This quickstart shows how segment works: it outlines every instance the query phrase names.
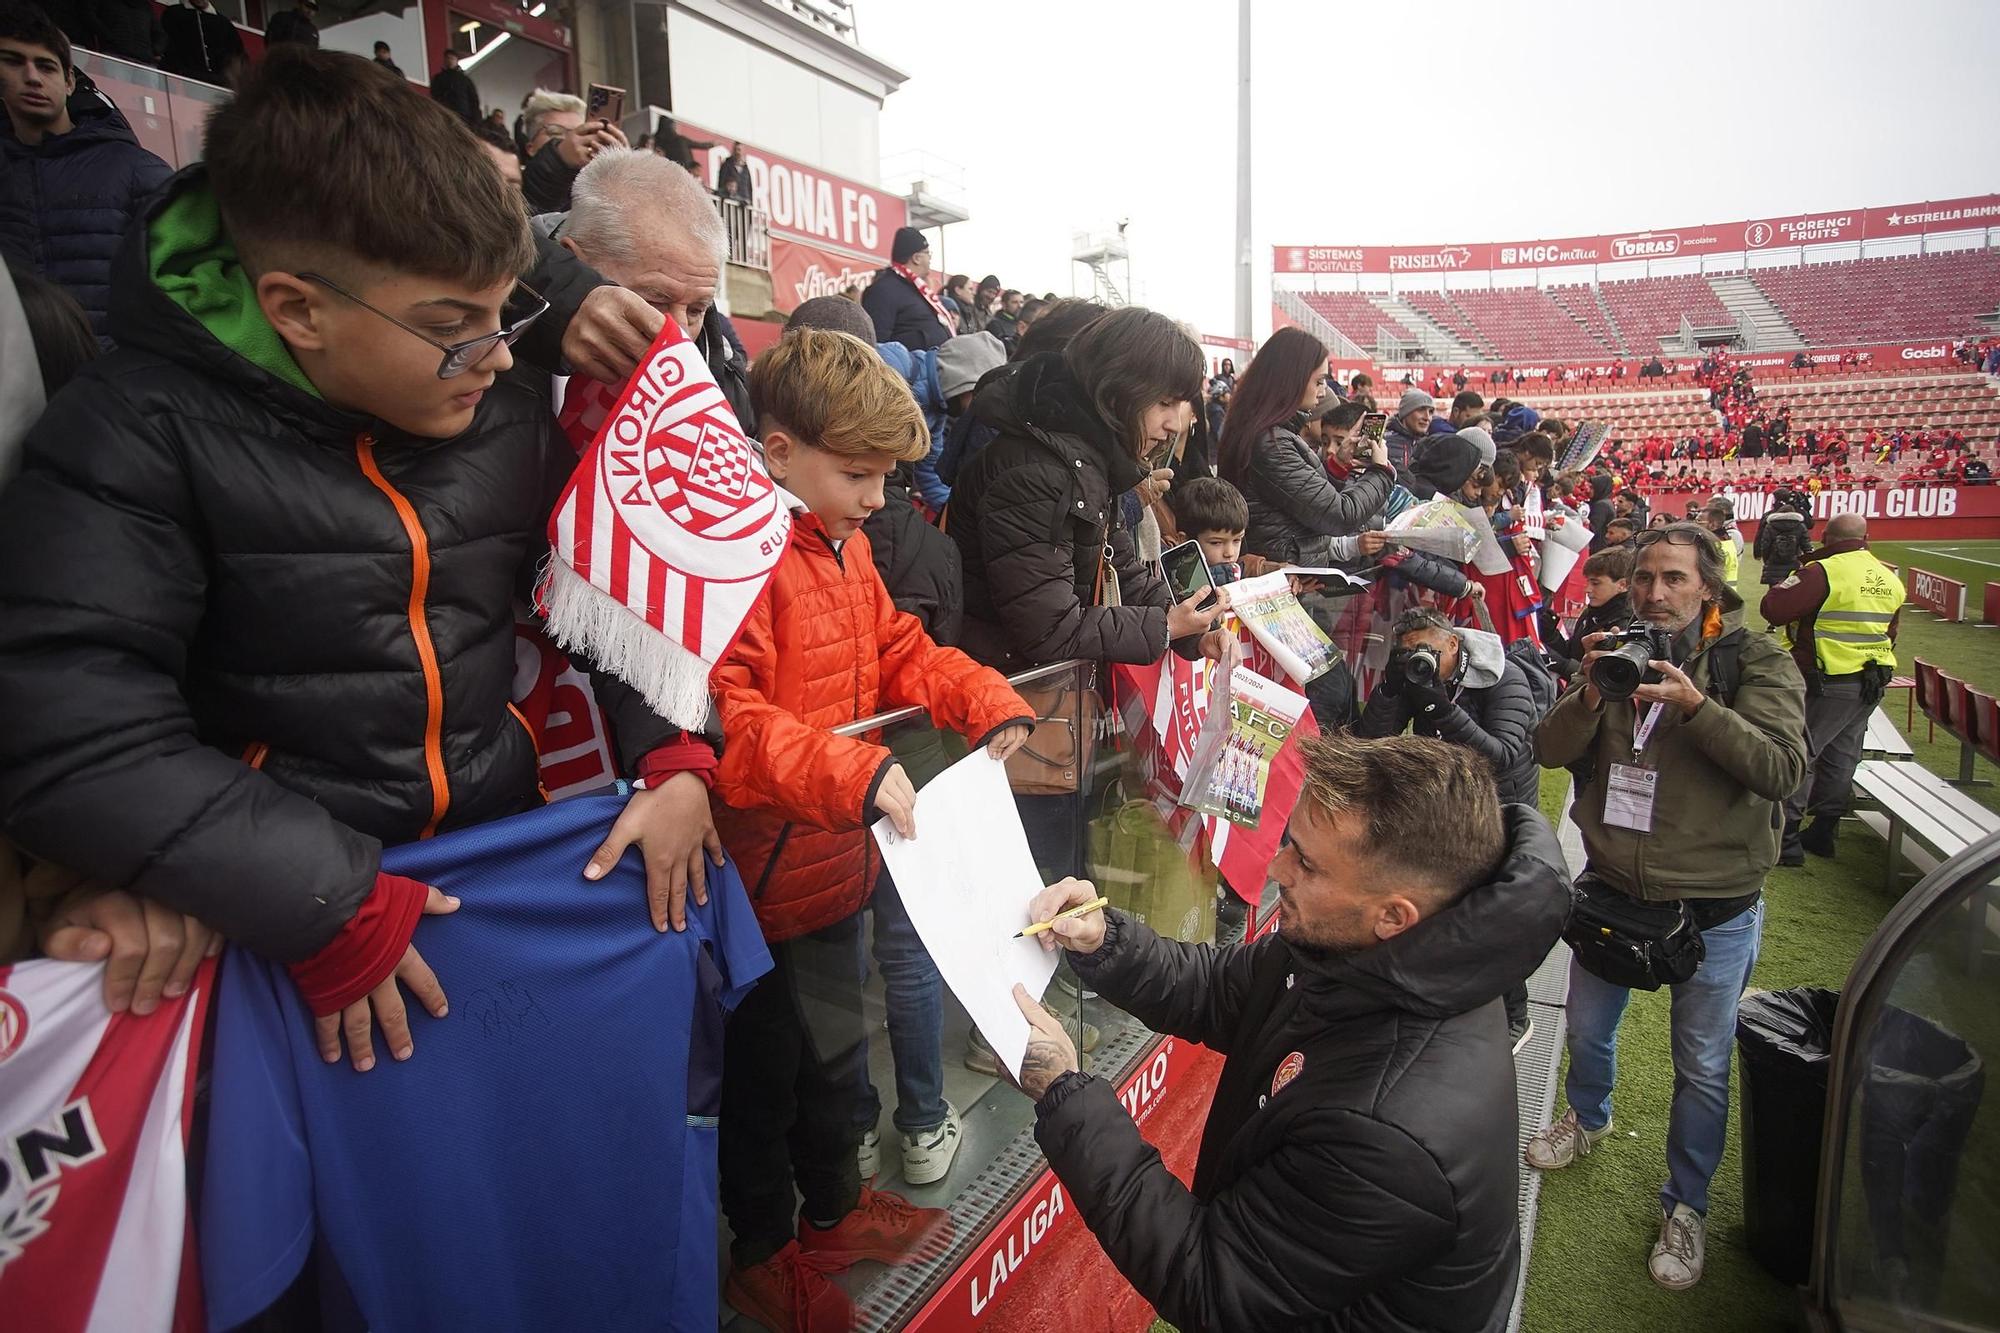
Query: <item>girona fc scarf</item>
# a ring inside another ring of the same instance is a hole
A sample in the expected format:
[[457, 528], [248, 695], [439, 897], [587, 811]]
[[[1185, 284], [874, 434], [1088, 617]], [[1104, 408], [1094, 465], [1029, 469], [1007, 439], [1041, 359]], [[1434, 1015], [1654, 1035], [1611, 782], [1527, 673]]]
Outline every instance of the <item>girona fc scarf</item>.
[[709, 669], [730, 647], [785, 548], [791, 520], [788, 504], [743, 431], [695, 345], [670, 318], [630, 381], [618, 390], [577, 377], [570, 380], [560, 420], [582, 457], [550, 520], [551, 553], [535, 595], [550, 638], [630, 685], [664, 718], [692, 732], [707, 720]]
[[956, 335], [958, 328], [956, 319], [945, 308], [936, 294], [932, 292], [927, 283], [906, 264], [891, 264], [892, 270], [909, 282], [925, 300], [949, 334]]

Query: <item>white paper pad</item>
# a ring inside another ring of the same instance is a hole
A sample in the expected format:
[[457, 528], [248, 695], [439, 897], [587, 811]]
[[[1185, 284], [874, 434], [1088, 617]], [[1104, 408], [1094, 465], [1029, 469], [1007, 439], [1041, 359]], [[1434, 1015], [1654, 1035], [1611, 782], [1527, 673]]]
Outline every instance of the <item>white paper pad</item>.
[[1053, 974], [1059, 955], [1043, 949], [1037, 939], [1012, 937], [1030, 922], [1028, 905], [1044, 886], [1025, 836], [1002, 761], [993, 760], [982, 746], [935, 778], [916, 797], [914, 842], [900, 837], [886, 817], [871, 827], [910, 918], [946, 982], [1002, 1062], [1018, 1079], [1031, 1030], [1011, 991], [1017, 982], [1039, 1001]]

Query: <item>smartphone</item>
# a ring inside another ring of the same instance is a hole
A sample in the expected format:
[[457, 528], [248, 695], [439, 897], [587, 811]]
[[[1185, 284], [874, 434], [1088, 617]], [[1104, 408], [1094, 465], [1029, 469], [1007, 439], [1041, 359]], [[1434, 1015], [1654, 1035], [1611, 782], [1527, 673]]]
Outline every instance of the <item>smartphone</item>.
[[1383, 440], [1386, 432], [1387, 413], [1379, 411], [1365, 413], [1358, 426], [1355, 437], [1358, 453], [1371, 449], [1374, 443]]
[[624, 89], [607, 85], [593, 83], [588, 86], [587, 105], [587, 122], [603, 120], [617, 126], [622, 120], [626, 95]]
[[[1186, 601], [1204, 588], [1213, 591], [1215, 587], [1206, 557], [1198, 540], [1190, 540], [1170, 548], [1162, 553], [1162, 561], [1175, 603]], [[1213, 601], [1212, 597], [1202, 604], [1204, 608]]]

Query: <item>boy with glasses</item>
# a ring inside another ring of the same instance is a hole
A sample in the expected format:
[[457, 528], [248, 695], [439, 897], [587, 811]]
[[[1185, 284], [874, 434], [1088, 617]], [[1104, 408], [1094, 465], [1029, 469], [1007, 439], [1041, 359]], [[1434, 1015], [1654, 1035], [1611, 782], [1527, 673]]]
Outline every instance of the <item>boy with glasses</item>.
[[[397, 1060], [414, 1046], [398, 979], [436, 1016], [446, 994], [409, 942], [419, 916], [456, 907], [433, 888], [379, 872], [381, 847], [499, 818], [538, 805], [536, 741], [508, 704], [515, 663], [514, 605], [548, 551], [548, 512], [577, 459], [537, 394], [506, 380], [512, 344], [548, 306], [517, 279], [534, 260], [526, 216], [481, 149], [446, 109], [353, 56], [286, 45], [270, 54], [208, 123], [205, 165], [182, 172], [148, 203], [115, 268], [110, 329], [119, 346], [57, 396], [27, 441], [26, 467], [0, 506], [0, 829], [20, 847], [129, 896], [188, 914], [249, 949], [288, 964], [315, 1018], [321, 1055], [371, 1069], [376, 1024]], [[608, 680], [597, 689], [630, 771], [647, 777], [607, 844], [642, 843], [660, 929], [679, 911], [669, 885], [699, 863], [710, 828], [703, 777], [715, 756]]]

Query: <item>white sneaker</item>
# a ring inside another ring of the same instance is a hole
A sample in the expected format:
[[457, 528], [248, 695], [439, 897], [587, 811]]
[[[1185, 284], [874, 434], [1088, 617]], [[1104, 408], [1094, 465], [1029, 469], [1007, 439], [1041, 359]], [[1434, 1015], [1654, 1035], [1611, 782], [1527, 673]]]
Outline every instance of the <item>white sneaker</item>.
[[1531, 1167], [1542, 1170], [1560, 1169], [1589, 1153], [1594, 1146], [1612, 1132], [1612, 1122], [1592, 1131], [1580, 1126], [1573, 1108], [1566, 1111], [1563, 1117], [1531, 1138], [1524, 1152], [1524, 1160]]
[[863, 1136], [858, 1148], [858, 1157], [860, 1177], [863, 1184], [869, 1184], [878, 1176], [880, 1165], [880, 1136], [878, 1130], [870, 1129]]
[[1705, 1218], [1684, 1203], [1676, 1203], [1672, 1212], [1663, 1218], [1660, 1237], [1652, 1251], [1649, 1262], [1649, 1273], [1656, 1283], [1670, 1290], [1684, 1290], [1696, 1284], [1702, 1276], [1705, 1258]]
[[956, 1109], [947, 1102], [947, 1116], [941, 1123], [929, 1129], [902, 1136], [903, 1180], [913, 1185], [928, 1185], [940, 1180], [948, 1173], [962, 1142], [962, 1126]]

